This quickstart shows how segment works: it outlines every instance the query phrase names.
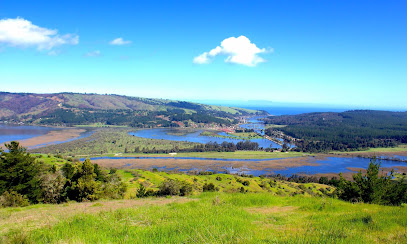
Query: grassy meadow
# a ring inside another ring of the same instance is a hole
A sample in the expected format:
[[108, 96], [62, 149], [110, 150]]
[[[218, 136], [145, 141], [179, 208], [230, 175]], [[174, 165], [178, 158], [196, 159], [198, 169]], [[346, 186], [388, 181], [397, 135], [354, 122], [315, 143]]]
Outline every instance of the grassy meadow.
[[[373, 205], [359, 203], [354, 204], [330, 198], [298, 196], [276, 196], [266, 193], [203, 193], [196, 196], [181, 198], [151, 198], [136, 200], [101, 201], [92, 203], [70, 203], [59, 205], [39, 205], [21, 208], [0, 209], [1, 227], [7, 225], [7, 231], [3, 233], [3, 243], [407, 243], [407, 206], [397, 207]], [[40, 222], [32, 221], [40, 217]]]

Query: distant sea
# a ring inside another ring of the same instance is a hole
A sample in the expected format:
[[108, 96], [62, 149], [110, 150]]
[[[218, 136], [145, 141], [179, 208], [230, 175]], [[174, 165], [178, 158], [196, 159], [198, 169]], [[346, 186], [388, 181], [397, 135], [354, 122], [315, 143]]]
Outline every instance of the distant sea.
[[249, 109], [259, 110], [263, 110], [267, 112], [272, 115], [293, 115], [306, 113], [319, 112], [343, 112], [349, 110], [349, 109], [328, 108], [324, 108], [318, 107], [319, 108], [305, 107], [265, 107], [239, 106], [241, 107]]

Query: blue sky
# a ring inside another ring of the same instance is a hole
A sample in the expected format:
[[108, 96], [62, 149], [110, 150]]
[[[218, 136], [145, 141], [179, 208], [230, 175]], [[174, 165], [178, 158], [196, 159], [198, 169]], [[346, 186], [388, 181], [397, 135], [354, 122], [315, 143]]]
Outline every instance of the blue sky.
[[[119, 94], [136, 96], [188, 100], [258, 100], [371, 108], [394, 108], [407, 109], [407, 1], [194, 1], [4, 1], [0, 0], [0, 90], [14, 92], [78, 92]], [[23, 22], [30, 27], [27, 34], [21, 37], [16, 31]], [[111, 45], [116, 38], [123, 38], [114, 43], [121, 45]]]

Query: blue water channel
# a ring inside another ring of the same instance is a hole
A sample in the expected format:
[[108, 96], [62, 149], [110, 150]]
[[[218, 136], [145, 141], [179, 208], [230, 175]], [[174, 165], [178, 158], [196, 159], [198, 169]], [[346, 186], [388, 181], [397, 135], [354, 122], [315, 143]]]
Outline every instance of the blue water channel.
[[[159, 139], [177, 141], [183, 141], [199, 143], [217, 142], [219, 144], [225, 141], [230, 142], [236, 143], [242, 141], [241, 139], [223, 138], [199, 135], [204, 131], [200, 129], [194, 130], [188, 130], [169, 128], [156, 128], [154, 129], [146, 129], [140, 130], [133, 132], [128, 133], [130, 134], [139, 137], [153, 139]], [[268, 148], [270, 147], [275, 148], [281, 148], [281, 146], [269, 140], [265, 139], [251, 139], [250, 142], [257, 142], [259, 145], [259, 147]]]

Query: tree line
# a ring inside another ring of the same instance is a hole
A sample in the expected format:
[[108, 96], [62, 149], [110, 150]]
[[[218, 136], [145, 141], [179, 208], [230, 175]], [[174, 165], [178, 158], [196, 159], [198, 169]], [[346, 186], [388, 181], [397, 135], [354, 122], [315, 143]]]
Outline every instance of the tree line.
[[92, 164], [89, 158], [83, 162], [72, 163], [67, 161], [61, 168], [55, 165], [49, 165], [39, 162], [22, 147], [15, 141], [5, 145], [8, 152], [4, 151], [0, 148], [0, 205], [5, 206], [21, 206], [38, 203], [58, 203], [65, 202], [69, 200], [80, 201], [91, 201], [103, 198], [110, 198], [115, 199], [122, 198], [126, 190], [126, 186], [114, 170], [107, 172], [103, 170], [96, 164]]
[[125, 149], [125, 153], [131, 153], [129, 152], [140, 153], [156, 153], [156, 154], [180, 152], [233, 152], [241, 150], [250, 151], [257, 151], [262, 149], [257, 142], [252, 142], [248, 140], [244, 141], [240, 141], [236, 143], [223, 141], [222, 143], [212, 142], [208, 142], [204, 144], [197, 144], [192, 147], [188, 148], [180, 148], [176, 146], [170, 149], [156, 149], [154, 146], [152, 149], [144, 147], [136, 147], [133, 152], [128, 149]]

